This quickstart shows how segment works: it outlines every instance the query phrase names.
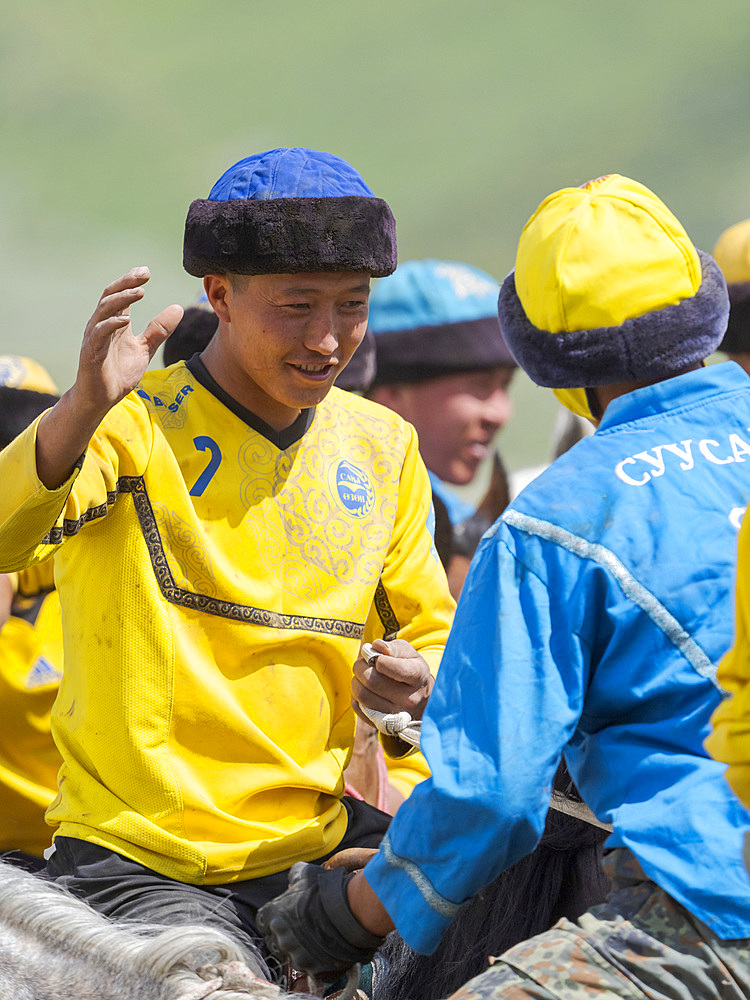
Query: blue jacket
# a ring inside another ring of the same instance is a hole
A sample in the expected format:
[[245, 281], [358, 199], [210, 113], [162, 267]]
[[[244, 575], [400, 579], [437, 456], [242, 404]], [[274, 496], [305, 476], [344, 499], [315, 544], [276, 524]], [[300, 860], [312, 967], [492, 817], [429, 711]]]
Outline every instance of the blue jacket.
[[716, 682], [716, 664], [731, 643], [733, 579], [738, 525], [750, 496], [750, 379], [732, 362], [695, 371], [619, 397], [608, 406], [598, 431], [561, 457], [517, 498], [482, 541], [468, 576], [423, 727], [422, 746], [433, 774], [400, 809], [381, 848], [364, 873], [406, 940], [419, 951], [432, 952], [460, 904], [534, 847], [543, 829], [555, 769], [562, 751], [582, 795], [599, 819], [615, 826], [607, 846], [628, 846], [651, 878], [723, 938], [750, 937], [750, 882], [741, 857], [750, 816], [729, 789], [720, 765], [702, 749], [713, 711], [723, 696]]

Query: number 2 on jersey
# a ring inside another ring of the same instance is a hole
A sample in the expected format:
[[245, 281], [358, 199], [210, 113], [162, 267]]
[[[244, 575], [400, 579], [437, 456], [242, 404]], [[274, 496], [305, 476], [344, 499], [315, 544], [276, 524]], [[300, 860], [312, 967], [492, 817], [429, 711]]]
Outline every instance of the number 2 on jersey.
[[218, 444], [211, 437], [205, 436], [198, 436], [192, 440], [196, 448], [200, 451], [209, 451], [211, 456], [207, 465], [190, 490], [190, 496], [198, 497], [202, 495], [216, 472], [222, 460], [222, 454]]

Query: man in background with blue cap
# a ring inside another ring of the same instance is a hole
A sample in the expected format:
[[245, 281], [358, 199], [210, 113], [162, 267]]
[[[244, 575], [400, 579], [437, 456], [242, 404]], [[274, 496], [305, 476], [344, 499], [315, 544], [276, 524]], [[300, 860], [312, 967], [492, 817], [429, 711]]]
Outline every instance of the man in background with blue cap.
[[428, 259], [403, 262], [394, 273], [376, 284], [370, 302], [369, 326], [376, 338], [376, 375], [369, 397], [393, 410], [416, 427], [422, 456], [429, 473], [434, 492], [444, 504], [454, 525], [471, 516], [475, 508], [450, 489], [450, 485], [465, 486], [473, 481], [482, 460], [488, 456], [494, 435], [508, 422], [512, 411], [508, 390], [516, 365], [502, 337], [497, 316], [498, 282], [479, 269], [459, 262]]
[[[54, 553], [64, 621], [66, 669], [52, 724], [63, 758], [59, 795], [47, 815], [57, 834], [48, 873], [107, 915], [170, 923], [203, 920], [220, 924], [244, 944], [249, 963], [268, 978], [253, 919], [259, 905], [285, 888], [287, 868], [297, 860], [324, 859], [338, 848], [378, 843], [390, 818], [371, 807], [341, 798], [356, 723], [351, 698], [373, 709], [422, 714], [454, 610], [429, 532], [430, 489], [412, 428], [384, 409], [332, 387], [366, 330], [370, 277], [389, 274], [396, 266], [395, 224], [390, 211], [349, 164], [334, 155], [303, 149], [279, 149], [242, 160], [219, 179], [208, 199], [192, 202], [185, 227], [184, 264], [190, 274], [201, 278], [219, 327], [203, 354], [161, 372], [144, 370], [183, 312], [168, 306], [135, 338], [128, 307], [142, 297], [149, 270], [137, 267], [107, 287], [86, 329], [76, 385], [3, 452], [0, 544], [5, 572], [30, 565]], [[357, 657], [361, 640], [373, 642], [380, 656], [376, 667]], [[403, 748], [395, 738], [388, 745], [397, 769]]]
[[[464, 902], [534, 847], [542, 832], [561, 753], [583, 798], [599, 821], [613, 827], [603, 862], [613, 885], [607, 902], [510, 949], [454, 995], [469, 1000], [586, 1000], [593, 997], [737, 1000], [750, 997], [750, 880], [743, 864], [743, 842], [750, 829], [750, 814], [730, 791], [723, 766], [710, 758], [703, 745], [722, 696], [715, 667], [731, 642], [733, 585], [738, 526], [750, 496], [750, 378], [734, 363], [703, 367], [725, 333], [729, 304], [724, 280], [713, 258], [695, 249], [681, 224], [650, 190], [614, 174], [551, 194], [530, 218], [521, 235], [514, 269], [501, 287], [499, 313], [503, 334], [523, 370], [597, 425], [596, 433], [574, 445], [517, 497], [481, 542], [467, 579], [422, 729], [422, 746], [432, 772], [399, 811], [374, 858], [349, 881], [351, 914], [374, 935], [396, 927], [411, 947], [430, 955]], [[292, 888], [258, 914], [276, 949], [291, 955], [298, 968], [334, 970], [369, 955], [365, 948], [335, 952], [326, 926], [314, 929], [294, 916], [311, 908], [323, 882], [301, 864], [292, 871]], [[353, 939], [343, 920], [337, 929]]]

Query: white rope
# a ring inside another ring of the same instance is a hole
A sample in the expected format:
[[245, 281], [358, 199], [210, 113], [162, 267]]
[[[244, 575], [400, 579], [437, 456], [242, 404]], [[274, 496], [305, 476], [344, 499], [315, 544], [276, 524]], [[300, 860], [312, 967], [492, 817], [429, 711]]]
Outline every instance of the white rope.
[[414, 721], [407, 712], [387, 714], [360, 705], [360, 709], [382, 734], [389, 736], [396, 737], [418, 749], [420, 745], [421, 721]]
[[583, 802], [569, 797], [557, 790], [553, 790], [549, 807], [554, 810], [571, 816], [605, 831], [613, 832], [612, 825], [599, 821], [590, 808]]

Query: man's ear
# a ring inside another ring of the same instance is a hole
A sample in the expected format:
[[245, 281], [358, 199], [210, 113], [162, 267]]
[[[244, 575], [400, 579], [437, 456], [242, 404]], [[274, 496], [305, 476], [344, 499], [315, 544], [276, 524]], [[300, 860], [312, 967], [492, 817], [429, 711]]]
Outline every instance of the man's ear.
[[231, 297], [232, 287], [228, 276], [224, 274], [209, 274], [204, 277], [203, 282], [206, 295], [213, 310], [220, 320], [225, 323], [231, 323]]

